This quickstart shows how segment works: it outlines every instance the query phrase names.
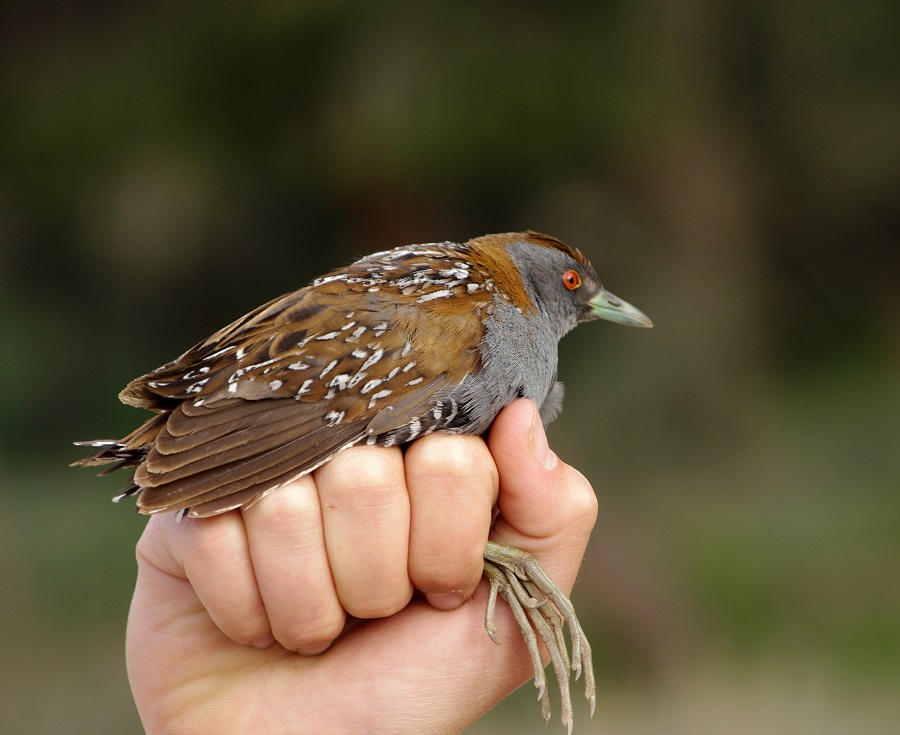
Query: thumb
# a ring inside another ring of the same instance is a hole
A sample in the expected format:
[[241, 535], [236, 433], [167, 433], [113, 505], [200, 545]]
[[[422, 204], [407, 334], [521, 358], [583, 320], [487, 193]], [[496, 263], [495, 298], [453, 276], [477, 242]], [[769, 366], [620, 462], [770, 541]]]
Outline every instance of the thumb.
[[590, 485], [581, 473], [561, 461], [549, 447], [539, 412], [532, 400], [517, 400], [504, 409], [495, 420], [489, 437], [488, 444], [499, 474], [498, 518], [492, 533], [494, 540], [531, 552], [559, 587], [567, 593], [573, 584], [597, 515], [597, 499]]

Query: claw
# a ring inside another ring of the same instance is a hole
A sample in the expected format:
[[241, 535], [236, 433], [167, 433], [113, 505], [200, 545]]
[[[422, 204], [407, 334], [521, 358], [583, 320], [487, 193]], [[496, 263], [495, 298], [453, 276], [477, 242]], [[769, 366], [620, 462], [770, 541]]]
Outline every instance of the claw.
[[490, 586], [489, 597], [485, 613], [485, 628], [490, 638], [494, 643], [499, 645], [499, 641], [496, 637], [495, 633], [496, 629], [494, 622], [495, 607], [498, 591], [501, 581], [494, 573], [495, 567], [489, 568], [485, 563], [485, 574], [489, 577]]
[[[569, 670], [575, 671], [575, 681], [584, 673], [584, 690], [593, 716], [596, 704], [596, 698], [591, 649], [570, 601], [554, 584], [531, 555], [523, 551], [490, 541], [486, 546], [484, 569], [491, 585], [484, 626], [495, 643], [494, 613], [497, 594], [501, 595], [508, 603], [519, 626], [531, 658], [543, 717], [548, 725], [551, 718], [544, 668], [537, 645], [536, 632], [540, 636], [550, 656], [561, 697], [561, 720], [570, 734], [573, 728], [572, 707], [569, 689]], [[563, 631], [565, 624], [569, 626], [572, 654], [570, 659]]]

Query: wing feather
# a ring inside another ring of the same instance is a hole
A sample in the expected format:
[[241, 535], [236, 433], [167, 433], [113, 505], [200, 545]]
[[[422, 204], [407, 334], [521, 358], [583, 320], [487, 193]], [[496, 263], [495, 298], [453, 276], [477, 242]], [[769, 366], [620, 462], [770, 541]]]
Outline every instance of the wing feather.
[[248, 416], [245, 421], [237, 420], [229, 422], [228, 431], [220, 436], [206, 438], [193, 434], [173, 438], [164, 426], [157, 438], [155, 447], [149, 451], [139, 478], [140, 482], [153, 486], [221, 465], [224, 458], [233, 461], [255, 456], [301, 436], [310, 429], [311, 421], [298, 420], [296, 403], [285, 398], [278, 401], [269, 401], [269, 410]]
[[414, 281], [422, 266], [406, 259], [388, 264], [380, 277], [397, 279], [392, 287], [372, 288], [370, 281], [379, 261], [361, 261], [341, 273], [259, 307], [191, 348], [177, 359], [129, 383], [119, 396], [124, 402], [156, 411], [160, 414], [125, 439], [132, 440], [126, 457], [120, 441], [89, 460], [97, 464], [125, 459], [135, 470], [134, 482], [140, 489], [138, 508], [145, 513], [190, 509], [192, 516], [206, 516], [249, 505], [269, 491], [322, 465], [343, 449], [363, 441], [386, 444], [407, 441], [426, 432], [464, 425], [451, 393], [480, 366], [479, 345], [484, 333], [482, 310], [492, 297], [483, 290], [471, 295], [463, 279], [452, 283], [459, 298], [484, 299], [468, 309], [451, 308], [448, 299], [426, 299], [418, 303], [402, 302], [397, 290]]
[[166, 472], [155, 485], [148, 485], [141, 465], [136, 473], [135, 482], [143, 488], [138, 503], [142, 512], [155, 512], [163, 510], [178, 510], [241, 492], [253, 486], [269, 488], [279, 479], [287, 475], [298, 477], [319, 466], [341, 449], [358, 442], [365, 436], [363, 426], [344, 426], [336, 432], [335, 427], [321, 426], [308, 432], [306, 426], [295, 437], [247, 458], [227, 462], [184, 476], [169, 480]]

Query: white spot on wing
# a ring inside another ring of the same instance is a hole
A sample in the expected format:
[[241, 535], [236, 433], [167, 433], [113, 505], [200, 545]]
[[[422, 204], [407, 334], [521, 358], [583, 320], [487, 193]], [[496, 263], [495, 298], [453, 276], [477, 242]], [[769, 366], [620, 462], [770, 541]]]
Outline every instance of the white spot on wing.
[[273, 358], [259, 363], [238, 369], [233, 374], [229, 376], [228, 381], [229, 383], [233, 383], [247, 373], [267, 366], [277, 361]]
[[445, 420], [445, 423], [448, 424], [455, 418], [458, 412], [458, 402], [452, 396], [449, 400], [451, 409]]
[[217, 358], [229, 352], [235, 348], [232, 346], [228, 346], [210, 354], [203, 358], [205, 362], [206, 361], [212, 360]]
[[209, 378], [204, 378], [204, 379], [197, 381], [190, 386], [186, 389], [186, 393], [200, 393], [203, 387], [209, 380]]
[[330, 427], [331, 426], [336, 425], [342, 421], [345, 415], [345, 411], [329, 411], [324, 417]]
[[452, 291], [448, 289], [444, 289], [436, 291], [420, 296], [417, 300], [417, 303], [421, 303], [438, 299], [452, 296]]
[[378, 362], [382, 357], [384, 353], [383, 349], [380, 348], [375, 350], [371, 356], [364, 362], [360, 369], [360, 370], [364, 370], [370, 367]]
[[411, 441], [417, 437], [421, 431], [421, 422], [418, 417], [413, 419], [410, 423], [408, 428], [410, 433], [410, 435], [407, 441]]
[[328, 386], [342, 390], [348, 387], [351, 378], [350, 374], [345, 373], [334, 376], [329, 382]]
[[348, 278], [346, 273], [339, 273], [333, 275], [320, 277], [314, 280], [313, 283], [314, 286], [319, 286], [336, 281], [344, 281]]

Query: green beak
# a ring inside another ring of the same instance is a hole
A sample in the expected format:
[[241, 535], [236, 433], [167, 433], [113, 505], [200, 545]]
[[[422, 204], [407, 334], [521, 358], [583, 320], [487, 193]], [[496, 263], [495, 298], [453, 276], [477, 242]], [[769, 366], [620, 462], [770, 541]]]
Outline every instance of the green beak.
[[592, 313], [595, 317], [624, 325], [648, 328], [653, 326], [652, 321], [640, 310], [601, 288], [600, 292], [588, 302]]

